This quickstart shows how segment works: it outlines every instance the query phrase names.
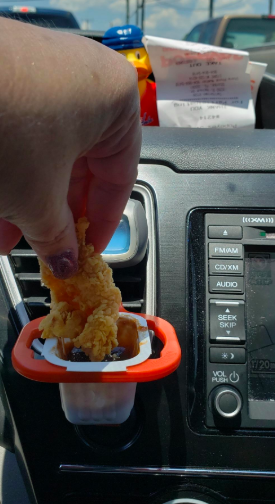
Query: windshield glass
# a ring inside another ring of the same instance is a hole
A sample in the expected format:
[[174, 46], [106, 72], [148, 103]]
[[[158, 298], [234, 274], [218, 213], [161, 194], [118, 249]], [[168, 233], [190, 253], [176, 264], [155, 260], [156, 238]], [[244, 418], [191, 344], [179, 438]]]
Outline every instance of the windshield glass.
[[224, 47], [228, 47], [236, 49], [241, 49], [249, 47], [256, 46], [275, 41], [275, 19], [271, 18], [260, 18], [256, 19], [246, 18], [241, 18], [237, 19], [233, 19], [229, 22], [221, 45]]
[[200, 24], [191, 31], [184, 39], [187, 41], [194, 42], [198, 42], [200, 38], [203, 28], [204, 24]]
[[[119, 0], [32, 0], [26, 3], [15, 0], [11, 2], [0, 0], [0, 15], [43, 26], [65, 29], [74, 28], [92, 32], [91, 36], [96, 37], [100, 41], [105, 32], [112, 27], [121, 26], [128, 24], [140, 27], [144, 34], [167, 38], [225, 46], [226, 47], [240, 49], [265, 43], [275, 41], [275, 19], [269, 18], [268, 14], [275, 14], [275, 1], [269, 5], [267, 0], [265, 7], [260, 1], [246, 2], [246, 8], [238, 1], [232, 4], [226, 0], [198, 0], [194, 2], [189, 0]], [[222, 21], [223, 16], [231, 16], [228, 25], [224, 24], [222, 32], [224, 36], [218, 31]], [[244, 14], [243, 18], [238, 18], [236, 14]]]
[[73, 28], [77, 29], [79, 27], [76, 21], [73, 16], [69, 13], [65, 12], [63, 16], [57, 15], [53, 13], [52, 14], [38, 13], [34, 13], [30, 12], [26, 14], [25, 13], [11, 12], [0, 12], [0, 16], [6, 17], [14, 19], [28, 23], [30, 23], [44, 27], [53, 28]]

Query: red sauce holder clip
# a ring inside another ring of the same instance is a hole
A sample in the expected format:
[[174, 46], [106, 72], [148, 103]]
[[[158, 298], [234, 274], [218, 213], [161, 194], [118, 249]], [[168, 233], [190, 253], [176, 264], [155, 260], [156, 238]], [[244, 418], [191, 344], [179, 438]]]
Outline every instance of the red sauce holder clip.
[[[131, 365], [129, 360], [124, 371], [120, 370], [116, 371], [113, 366], [112, 371], [108, 371], [108, 366], [103, 372], [95, 371], [88, 372], [76, 371], [68, 371], [66, 367], [49, 362], [45, 359], [36, 359], [31, 347], [34, 340], [40, 337], [39, 325], [43, 317], [29, 322], [22, 330], [12, 352], [12, 363], [17, 372], [27, 378], [37, 381], [60, 384], [61, 402], [67, 419], [74, 424], [119, 424], [125, 421], [129, 416], [134, 403], [136, 386], [137, 382], [146, 382], [160, 379], [174, 372], [179, 365], [181, 358], [181, 351], [175, 330], [171, 324], [158, 317], [140, 314], [136, 315], [127, 312], [127, 316], [132, 316], [141, 320], [145, 319], [148, 329], [154, 331], [156, 337], [160, 339], [163, 345], [159, 358], [149, 359], [135, 365]], [[125, 312], [122, 308], [120, 312]]]

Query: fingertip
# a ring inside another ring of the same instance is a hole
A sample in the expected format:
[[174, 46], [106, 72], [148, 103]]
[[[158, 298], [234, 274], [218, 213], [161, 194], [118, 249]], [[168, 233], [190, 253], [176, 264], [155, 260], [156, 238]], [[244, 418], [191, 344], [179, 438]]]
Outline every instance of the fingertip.
[[32, 229], [23, 230], [26, 239], [31, 246], [36, 252], [38, 256], [49, 268], [56, 278], [64, 280], [69, 278], [76, 274], [78, 270], [78, 246], [74, 221], [72, 213], [67, 205], [56, 215], [51, 216], [44, 226], [40, 225]]
[[114, 222], [105, 222], [107, 221], [95, 222], [91, 221], [88, 229], [86, 235], [86, 243], [89, 244], [91, 243], [94, 247], [96, 253], [102, 253], [105, 249], [110, 241], [117, 227], [118, 223]]
[[64, 280], [69, 278], [73, 276], [77, 273], [78, 269], [78, 263], [77, 258], [73, 250], [70, 249], [58, 254], [46, 257], [47, 264], [49, 268], [53, 274], [56, 278]]

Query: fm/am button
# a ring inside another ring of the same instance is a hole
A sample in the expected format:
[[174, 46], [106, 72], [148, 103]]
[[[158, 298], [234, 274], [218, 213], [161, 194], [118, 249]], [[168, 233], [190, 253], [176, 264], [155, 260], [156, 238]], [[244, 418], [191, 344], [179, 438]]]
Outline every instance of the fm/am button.
[[210, 259], [209, 262], [209, 274], [212, 275], [238, 275], [242, 276], [243, 274], [243, 260], [228, 260]]
[[233, 244], [227, 243], [215, 243], [211, 242], [210, 244], [209, 242], [209, 258], [235, 258], [242, 259], [243, 257], [243, 248], [242, 244], [234, 243]]

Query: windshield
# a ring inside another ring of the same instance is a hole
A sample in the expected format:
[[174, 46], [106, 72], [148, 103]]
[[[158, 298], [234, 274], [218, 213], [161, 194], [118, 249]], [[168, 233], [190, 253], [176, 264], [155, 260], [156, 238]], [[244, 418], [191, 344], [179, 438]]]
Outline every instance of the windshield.
[[199, 42], [200, 37], [203, 30], [204, 24], [199, 24], [201, 25], [196, 26], [191, 32], [184, 37], [184, 40], [191, 42]]
[[226, 31], [221, 44], [222, 46], [237, 49], [241, 49], [264, 44], [270, 42], [275, 42], [275, 19], [271, 18], [260, 18], [256, 19], [246, 18], [241, 18], [237, 19], [233, 19], [229, 21]]
[[26, 14], [18, 12], [8, 12], [0, 11], [0, 16], [18, 20], [23, 22], [30, 23], [40, 26], [50, 28], [64, 28], [62, 29], [71, 28], [79, 28], [78, 24], [74, 18], [70, 13], [64, 12], [64, 15], [58, 15], [54, 13], [50, 14], [42, 13], [34, 13], [30, 12]]

